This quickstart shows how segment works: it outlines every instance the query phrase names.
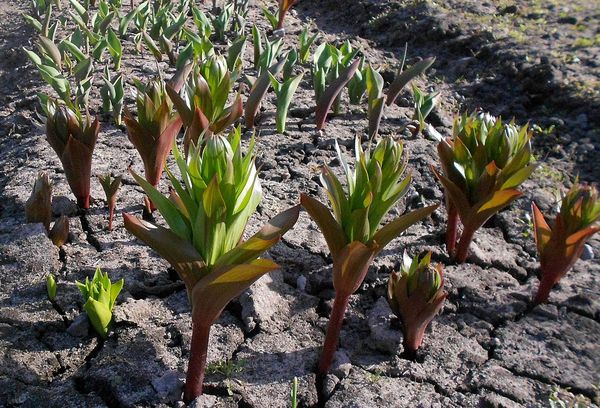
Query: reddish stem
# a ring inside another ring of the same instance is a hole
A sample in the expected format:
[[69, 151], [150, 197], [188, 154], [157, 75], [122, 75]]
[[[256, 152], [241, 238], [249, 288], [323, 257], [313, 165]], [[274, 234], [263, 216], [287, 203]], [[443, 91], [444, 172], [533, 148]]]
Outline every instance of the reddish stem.
[[112, 205], [109, 205], [109, 217], [108, 230], [111, 231], [112, 231], [113, 227], [113, 221], [115, 208], [114, 204], [110, 204]]
[[460, 240], [456, 249], [455, 257], [456, 263], [465, 263], [468, 253], [469, 247], [473, 238], [475, 231], [475, 229], [465, 226], [461, 235]]
[[450, 205], [448, 208], [448, 217], [446, 235], [446, 246], [448, 254], [452, 257], [456, 246], [457, 237], [458, 215], [458, 211], [454, 206]]
[[325, 340], [319, 363], [318, 371], [319, 375], [324, 376], [328, 373], [330, 367], [339, 341], [339, 336], [343, 321], [345, 312], [347, 308], [350, 296], [345, 294], [337, 293], [334, 302], [332, 312], [330, 318]]
[[422, 325], [416, 328], [406, 325], [404, 327], [404, 334], [403, 345], [406, 352], [410, 355], [414, 356], [417, 350], [421, 346], [424, 336], [425, 330], [428, 325]]
[[549, 279], [545, 277], [548, 275], [542, 274], [542, 278], [540, 282], [539, 287], [534, 300], [535, 304], [539, 304], [544, 303], [548, 300], [550, 293], [556, 282], [555, 278]]
[[189, 403], [202, 394], [206, 364], [210, 330], [210, 325], [206, 326], [205, 325], [193, 324], [193, 328], [190, 359], [189, 359], [185, 386], [184, 395], [184, 402]]
[[83, 197], [77, 197], [77, 203], [80, 208], [85, 209], [89, 209], [90, 203], [90, 196], [89, 194]]

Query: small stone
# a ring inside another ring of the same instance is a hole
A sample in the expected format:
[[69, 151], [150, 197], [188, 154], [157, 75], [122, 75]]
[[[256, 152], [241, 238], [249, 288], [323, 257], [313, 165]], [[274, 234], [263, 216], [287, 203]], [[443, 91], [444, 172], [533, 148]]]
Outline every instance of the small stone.
[[158, 395], [162, 398], [167, 398], [171, 401], [176, 401], [180, 399], [182, 393], [184, 382], [184, 378], [183, 374], [177, 371], [170, 370], [160, 377], [156, 378], [152, 380], [152, 385]]
[[274, 30], [272, 34], [274, 38], [281, 38], [285, 36], [285, 28], [281, 28], [281, 29]]
[[68, 217], [75, 215], [77, 212], [77, 207], [74, 201], [70, 200], [67, 196], [55, 196], [52, 200], [52, 211], [54, 216], [58, 217], [64, 215]]
[[590, 260], [594, 259], [595, 255], [593, 249], [590, 244], [585, 244], [583, 248], [582, 255], [581, 253], [580, 259], [585, 260]]
[[306, 288], [307, 279], [304, 275], [300, 275], [297, 279], [296, 282], [296, 286], [299, 291], [303, 291], [304, 292]]
[[67, 333], [74, 337], [83, 337], [87, 336], [89, 329], [89, 321], [87, 315], [84, 313], [80, 313], [74, 320], [72, 324], [67, 328]]
[[335, 353], [333, 362], [331, 368], [331, 373], [340, 379], [347, 377], [352, 367], [350, 359], [346, 351], [339, 349]]
[[188, 407], [189, 408], [210, 408], [215, 407], [218, 402], [218, 398], [216, 396], [207, 394], [203, 394], [196, 398]]

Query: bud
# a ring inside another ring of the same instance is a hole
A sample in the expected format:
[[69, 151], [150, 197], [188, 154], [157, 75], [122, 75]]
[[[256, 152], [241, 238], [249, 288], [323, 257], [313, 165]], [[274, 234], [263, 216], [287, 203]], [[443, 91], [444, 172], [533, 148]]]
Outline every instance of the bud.
[[49, 274], [47, 277], [46, 281], [47, 293], [48, 298], [50, 301], [54, 301], [56, 297], [57, 289], [57, 287], [55, 279], [53, 275]]
[[49, 237], [52, 241], [55, 246], [60, 247], [65, 244], [68, 240], [69, 232], [69, 218], [63, 214], [54, 224], [53, 228], [49, 231]]
[[27, 223], [34, 223], [41, 222], [48, 231], [49, 229], [52, 216], [51, 202], [52, 186], [51, 186], [48, 174], [44, 172], [40, 172], [34, 183], [34, 186], [32, 192], [25, 205], [25, 212]]
[[430, 251], [420, 261], [418, 255], [411, 259], [405, 252], [400, 273], [392, 272], [388, 284], [388, 302], [392, 310], [402, 321], [404, 336], [404, 349], [410, 353], [414, 353], [421, 346], [426, 328], [434, 317], [440, 310], [447, 295], [443, 290], [443, 269], [441, 264], [430, 265], [431, 253]]

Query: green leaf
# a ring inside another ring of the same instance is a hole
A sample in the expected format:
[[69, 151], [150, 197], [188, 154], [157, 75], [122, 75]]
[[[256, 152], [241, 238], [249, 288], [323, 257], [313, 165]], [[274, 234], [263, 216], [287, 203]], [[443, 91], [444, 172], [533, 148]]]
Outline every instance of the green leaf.
[[96, 331], [101, 337], [106, 338], [108, 333], [108, 328], [110, 323], [112, 319], [112, 313], [106, 305], [92, 298], [88, 298], [87, 302], [84, 305], [84, 309], [92, 325]]
[[430, 206], [414, 210], [397, 218], [393, 221], [387, 224], [379, 230], [373, 235], [372, 241], [378, 244], [378, 251], [380, 251], [390, 242], [411, 226], [427, 217], [438, 208], [439, 204], [435, 204]]
[[389, 106], [393, 103], [399, 94], [406, 84], [408, 84], [411, 80], [425, 72], [435, 61], [435, 57], [427, 58], [414, 64], [412, 67], [403, 72], [400, 72], [395, 79], [391, 84], [388, 90], [387, 98], [385, 103]]

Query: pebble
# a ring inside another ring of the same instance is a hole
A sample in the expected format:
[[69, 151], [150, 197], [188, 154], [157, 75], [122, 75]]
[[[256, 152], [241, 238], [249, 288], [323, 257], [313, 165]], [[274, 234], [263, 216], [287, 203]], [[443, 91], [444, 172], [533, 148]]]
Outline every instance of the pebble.
[[72, 324], [67, 328], [67, 333], [74, 337], [83, 337], [87, 336], [89, 328], [89, 322], [86, 313], [80, 313], [74, 320]]
[[582, 255], [581, 253], [580, 259], [585, 260], [593, 260], [595, 255], [593, 249], [590, 244], [585, 244], [583, 248]]
[[296, 285], [297, 289], [303, 292], [305, 291], [306, 287], [307, 279], [304, 275], [300, 275], [297, 279], [296, 281]]
[[183, 388], [184, 382], [184, 377], [182, 373], [172, 370], [170, 370], [160, 377], [156, 378], [152, 380], [152, 385], [155, 390], [160, 397], [163, 398], [170, 397], [168, 398], [174, 401], [180, 399]]

